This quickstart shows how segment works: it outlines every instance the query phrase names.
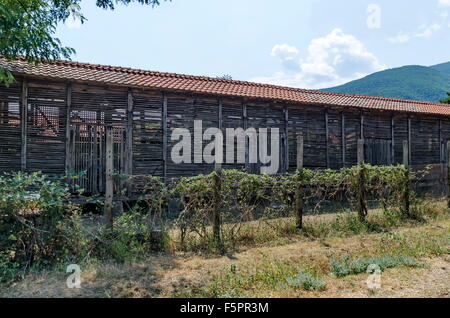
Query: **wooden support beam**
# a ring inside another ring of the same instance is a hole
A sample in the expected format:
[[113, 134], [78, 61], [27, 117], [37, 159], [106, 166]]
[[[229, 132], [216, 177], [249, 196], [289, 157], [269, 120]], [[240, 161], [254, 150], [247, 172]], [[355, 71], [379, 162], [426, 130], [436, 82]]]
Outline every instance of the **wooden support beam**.
[[447, 141], [447, 194], [448, 208], [450, 208], [450, 141]]
[[218, 106], [218, 129], [222, 131], [223, 127], [223, 103], [222, 99], [219, 99]]
[[410, 178], [409, 174], [410, 166], [410, 145], [409, 141], [405, 140], [403, 142], [403, 163], [406, 169], [405, 172], [405, 180], [403, 197], [404, 205], [404, 213], [409, 216], [410, 214]]
[[358, 164], [364, 163], [365, 159], [364, 146], [365, 143], [364, 138], [364, 115], [362, 111], [361, 110], [360, 117], [360, 138], [358, 139], [357, 150], [357, 160]]
[[345, 115], [343, 111], [341, 114], [341, 137], [342, 163], [343, 168], [347, 167], [346, 166], [346, 139], [345, 120]]
[[297, 138], [297, 177], [295, 197], [296, 219], [296, 229], [302, 229], [303, 225], [303, 213], [304, 209], [303, 190], [303, 186], [302, 173], [304, 161], [303, 157], [304, 155], [304, 141], [303, 136], [299, 135]]
[[284, 137], [285, 135], [284, 142], [284, 159], [285, 157], [284, 163], [285, 167], [284, 172], [287, 172], [289, 169], [289, 110], [287, 106], [285, 105], [283, 109], [284, 113]]
[[72, 154], [73, 156], [71, 145], [71, 122], [70, 118], [72, 103], [72, 83], [68, 83], [66, 87], [66, 121], [66, 125], [65, 130], [66, 128], [65, 149], [65, 168], [66, 176], [72, 168], [71, 164], [72, 162]]
[[104, 216], [104, 220], [107, 227], [112, 228], [113, 226], [113, 207], [114, 185], [113, 173], [114, 163], [114, 150], [113, 131], [113, 127], [106, 127], [106, 166], [105, 173], [106, 177], [105, 192]]
[[360, 117], [360, 139], [364, 140], [364, 115], [362, 111], [361, 110]]
[[442, 165], [445, 161], [445, 155], [444, 155], [442, 150], [443, 146], [442, 133], [442, 122], [443, 121], [439, 120], [439, 130], [438, 134], [439, 144], [439, 154], [441, 163]]
[[304, 163], [304, 138], [302, 135], [298, 135], [297, 138], [297, 159], [296, 157], [297, 162], [296, 163], [297, 169], [303, 169]]
[[444, 153], [444, 142], [442, 138], [442, 122], [440, 118], [439, 120], [439, 151], [440, 165], [441, 175], [442, 177], [440, 181], [442, 185], [441, 189], [444, 189], [440, 191], [445, 191], [445, 171], [446, 153]]
[[[249, 139], [246, 135], [245, 140], [245, 169], [248, 173], [250, 169], [249, 156], [249, 149], [250, 145], [249, 143]], [[246, 131], [248, 127], [247, 107], [245, 101], [242, 102], [243, 123], [243, 127], [244, 131]]]
[[168, 140], [167, 131], [167, 112], [168, 102], [166, 93], [162, 92], [163, 97], [162, 114], [162, 118], [163, 146], [163, 150], [162, 148], [163, 154], [163, 178], [164, 182], [167, 182], [167, 144]]
[[242, 102], [243, 121], [243, 127], [244, 125], [243, 129], [246, 130], [248, 127], [248, 122], [247, 111], [247, 107], [245, 102]]
[[408, 160], [409, 164], [412, 164], [412, 150], [411, 146], [412, 142], [411, 133], [411, 117], [408, 117], [408, 129], [407, 127], [408, 133], [408, 141], [407, 139], [408, 145]]
[[214, 192], [213, 221], [213, 235], [215, 247], [220, 251], [223, 251], [223, 248], [221, 238], [221, 211], [222, 195], [221, 197], [222, 191], [222, 162], [215, 162], [214, 188]]
[[327, 108], [325, 111], [325, 126], [326, 144], [326, 166], [328, 170], [330, 167], [329, 148], [329, 116]]
[[391, 155], [391, 164], [394, 165], [395, 163], [395, 119], [393, 115], [391, 118]]
[[22, 83], [21, 102], [21, 108], [20, 112], [21, 116], [21, 170], [26, 172], [27, 168], [27, 131], [28, 125], [27, 127], [28, 113], [28, 83], [26, 78], [24, 78]]
[[[132, 90], [128, 88], [127, 97], [127, 123], [126, 130], [125, 151], [124, 158], [125, 162], [124, 167], [125, 165], [125, 173], [131, 178], [133, 174], [133, 112], [134, 100]], [[132, 196], [131, 195], [132, 189], [132, 184], [131, 180], [126, 183], [128, 195]]]
[[357, 163], [360, 164], [364, 163], [364, 140], [362, 139], [358, 139], [357, 146]]
[[410, 162], [409, 157], [410, 159], [409, 152], [409, 142], [406, 140], [404, 140], [403, 143], [403, 163], [406, 168], [409, 168]]

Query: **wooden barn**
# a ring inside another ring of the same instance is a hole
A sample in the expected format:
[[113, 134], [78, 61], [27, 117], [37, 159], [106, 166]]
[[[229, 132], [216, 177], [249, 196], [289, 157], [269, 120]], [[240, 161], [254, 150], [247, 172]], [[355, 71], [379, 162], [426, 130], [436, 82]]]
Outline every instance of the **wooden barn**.
[[[450, 107], [442, 104], [374, 97], [330, 93], [236, 81], [63, 61], [37, 65], [31, 65], [22, 60], [9, 62], [0, 58], [0, 66], [10, 69], [16, 77], [16, 82], [8, 87], [0, 86], [0, 172], [19, 170], [32, 172], [39, 171], [49, 175], [64, 175], [67, 171], [87, 172], [79, 181], [88, 193], [99, 194], [105, 191], [106, 131], [112, 131], [114, 162], [114, 169], [124, 174], [161, 176], [165, 180], [213, 171], [213, 164], [174, 164], [170, 158], [171, 150], [175, 142], [171, 140], [171, 132], [176, 128], [193, 128], [194, 120], [203, 120], [203, 130], [210, 127], [227, 128], [279, 128], [281, 137], [280, 149], [281, 161], [280, 173], [296, 169], [296, 137], [302, 134], [304, 141], [304, 167], [339, 169], [357, 164], [357, 140], [363, 139], [365, 161], [374, 164], [395, 164], [403, 161], [403, 140], [408, 142], [411, 165], [442, 164], [446, 161], [446, 145], [450, 138]], [[255, 169], [249, 164], [224, 164], [225, 168], [247, 168], [250, 172]]]

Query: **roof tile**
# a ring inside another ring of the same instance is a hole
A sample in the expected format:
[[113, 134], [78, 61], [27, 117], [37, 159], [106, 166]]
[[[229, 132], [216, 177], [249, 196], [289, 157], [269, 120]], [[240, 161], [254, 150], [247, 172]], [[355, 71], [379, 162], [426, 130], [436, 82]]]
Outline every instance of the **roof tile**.
[[57, 61], [35, 65], [29, 64], [23, 59], [9, 61], [0, 57], [0, 66], [8, 69], [16, 74], [34, 76], [42, 76], [57, 79], [86, 81], [90, 82], [150, 88], [165, 90], [182, 90], [196, 93], [215, 94], [223, 96], [238, 97], [259, 98], [302, 103], [307, 104], [315, 104], [395, 111], [400, 111], [429, 114], [450, 115], [450, 107], [444, 104], [359, 95], [334, 93], [285, 87], [249, 82], [229, 80], [179, 74], [158, 72], [127, 68], [83, 63], [68, 61]]

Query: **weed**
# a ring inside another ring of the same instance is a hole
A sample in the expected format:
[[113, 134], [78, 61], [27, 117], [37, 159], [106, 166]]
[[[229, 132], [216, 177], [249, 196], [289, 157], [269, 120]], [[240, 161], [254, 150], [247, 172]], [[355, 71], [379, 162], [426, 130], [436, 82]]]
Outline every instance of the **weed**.
[[287, 286], [288, 286], [295, 289], [310, 290], [315, 290], [322, 291], [326, 289], [326, 285], [324, 281], [315, 277], [312, 275], [303, 271], [304, 270], [300, 270], [296, 276], [292, 278], [287, 278]]
[[412, 258], [407, 256], [392, 256], [388, 255], [379, 257], [361, 258], [356, 260], [352, 260], [349, 255], [345, 255], [339, 260], [332, 260], [331, 263], [332, 271], [335, 276], [339, 278], [344, 277], [350, 275], [354, 275], [366, 272], [368, 267], [373, 264], [378, 265], [381, 271], [390, 268], [401, 266], [412, 267], [418, 267], [424, 265]]

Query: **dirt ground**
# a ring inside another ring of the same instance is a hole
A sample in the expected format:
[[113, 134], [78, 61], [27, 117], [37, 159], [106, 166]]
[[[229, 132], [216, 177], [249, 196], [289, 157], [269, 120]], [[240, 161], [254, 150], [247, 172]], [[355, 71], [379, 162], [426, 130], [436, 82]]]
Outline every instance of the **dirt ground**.
[[[81, 289], [67, 289], [66, 284], [67, 274], [61, 269], [50, 272], [30, 274], [23, 280], [0, 290], [0, 297], [170, 297], [177, 296], [178, 291], [194, 290], [208, 283], [212, 276], [232, 267], [248, 269], [272, 260], [309, 263], [319, 268], [329, 269], [330, 258], [341, 253], [361, 253], [372, 246], [381, 234], [367, 234], [344, 238], [332, 238], [314, 241], [305, 239], [278, 246], [249, 248], [236, 254], [208, 258], [204, 256], [180, 253], [152, 255], [145, 260], [134, 264], [92, 264], [82, 270], [82, 282]], [[323, 291], [300, 291], [294, 292], [281, 289], [259, 291], [255, 297], [412, 297], [429, 297], [450, 298], [450, 255], [446, 254], [421, 259], [427, 266], [415, 268], [399, 267], [385, 270], [382, 274], [381, 289], [369, 290], [366, 283], [368, 274], [353, 275], [342, 278], [326, 277], [327, 289]], [[394, 232], [399, 233], [411, 233], [421, 235], [438, 231], [449, 234], [450, 220], [443, 220], [417, 227], [401, 228]]]

